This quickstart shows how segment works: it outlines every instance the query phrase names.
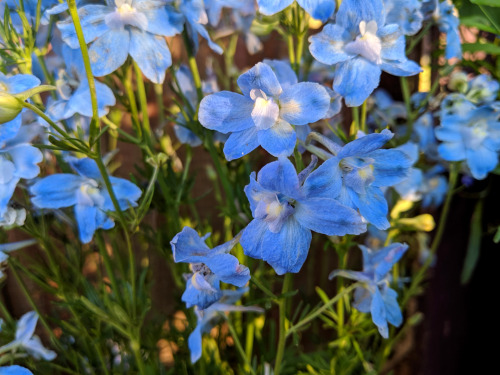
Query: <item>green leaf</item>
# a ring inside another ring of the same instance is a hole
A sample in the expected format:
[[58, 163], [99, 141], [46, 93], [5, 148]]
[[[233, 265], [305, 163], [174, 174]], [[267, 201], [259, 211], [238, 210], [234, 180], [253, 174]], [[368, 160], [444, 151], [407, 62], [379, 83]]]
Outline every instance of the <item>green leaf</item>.
[[479, 5], [484, 5], [494, 7], [500, 7], [500, 1], [496, 0], [469, 0], [473, 3]]
[[[468, 0], [464, 0], [459, 4], [458, 11], [459, 11], [461, 24], [471, 27], [477, 27], [478, 29], [496, 34], [500, 33], [500, 27], [499, 23], [500, 17], [500, 8], [487, 6], [479, 4], [475, 4]], [[494, 1], [498, 0], [491, 0]]]
[[500, 226], [499, 226], [493, 240], [495, 244], [496, 243], [499, 243], [500, 241]]
[[483, 51], [487, 53], [487, 54], [496, 55], [500, 55], [500, 46], [496, 45], [492, 43], [463, 43], [462, 46], [463, 51], [472, 52]]
[[478, 261], [480, 253], [481, 240], [482, 232], [482, 224], [481, 220], [482, 218], [483, 202], [481, 199], [476, 205], [471, 221], [471, 226], [466, 256], [461, 276], [461, 282], [463, 285], [468, 283], [473, 273]]

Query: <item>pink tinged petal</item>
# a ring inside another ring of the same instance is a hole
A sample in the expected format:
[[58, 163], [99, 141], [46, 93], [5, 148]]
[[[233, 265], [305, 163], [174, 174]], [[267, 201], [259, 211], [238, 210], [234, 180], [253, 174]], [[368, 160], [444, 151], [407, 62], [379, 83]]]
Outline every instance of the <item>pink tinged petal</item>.
[[130, 32], [126, 30], [110, 30], [103, 35], [92, 44], [89, 49], [89, 55], [94, 75], [100, 77], [111, 73], [124, 64], [129, 54], [130, 38]]

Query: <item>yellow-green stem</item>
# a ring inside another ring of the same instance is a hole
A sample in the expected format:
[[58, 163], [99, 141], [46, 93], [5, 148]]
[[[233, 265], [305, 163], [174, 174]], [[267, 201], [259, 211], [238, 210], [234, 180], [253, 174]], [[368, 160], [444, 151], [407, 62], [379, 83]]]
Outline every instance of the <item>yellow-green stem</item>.
[[[281, 370], [282, 361], [284, 356], [285, 346], [287, 334], [286, 323], [286, 313], [287, 301], [286, 297], [282, 296], [278, 304], [279, 308], [279, 337], [276, 358], [274, 370], [274, 375], [279, 375]], [[288, 292], [292, 284], [292, 273], [286, 273], [284, 277], [282, 289], [282, 295]]]

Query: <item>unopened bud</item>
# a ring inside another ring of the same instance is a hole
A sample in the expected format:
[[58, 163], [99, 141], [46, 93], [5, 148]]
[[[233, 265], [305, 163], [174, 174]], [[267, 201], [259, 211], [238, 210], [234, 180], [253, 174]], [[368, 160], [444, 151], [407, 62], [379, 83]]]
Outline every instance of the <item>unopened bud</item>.
[[435, 222], [433, 217], [429, 214], [423, 214], [417, 216], [413, 218], [407, 218], [399, 219], [397, 222], [398, 225], [409, 229], [428, 232], [433, 230], [435, 227]]
[[0, 92], [0, 124], [3, 124], [12, 120], [17, 117], [23, 108], [22, 104], [12, 95], [4, 92]]

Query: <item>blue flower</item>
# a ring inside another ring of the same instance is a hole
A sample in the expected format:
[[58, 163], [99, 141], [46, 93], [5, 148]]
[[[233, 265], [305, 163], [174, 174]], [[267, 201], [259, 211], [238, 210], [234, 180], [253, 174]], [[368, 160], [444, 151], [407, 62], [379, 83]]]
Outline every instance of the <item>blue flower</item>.
[[493, 102], [497, 97], [500, 87], [499, 82], [495, 80], [490, 76], [483, 74], [477, 76], [470, 81], [468, 86], [469, 90], [466, 94], [466, 98], [475, 104], [485, 104]]
[[208, 23], [208, 17], [204, 7], [203, 0], [180, 0], [179, 10], [184, 17], [187, 32], [194, 46], [195, 52], [198, 50], [199, 43], [198, 42], [198, 35], [206, 39], [210, 48], [215, 52], [219, 54], [223, 53], [222, 47], [212, 41], [208, 32], [204, 26]]
[[270, 65], [259, 63], [238, 78], [238, 84], [244, 95], [225, 91], [219, 92], [204, 98], [200, 104], [199, 115], [199, 121], [204, 127], [224, 133], [231, 133], [224, 147], [224, 152], [227, 160], [232, 160], [243, 156], [250, 152], [260, 145], [274, 156], [287, 156], [292, 153], [296, 142], [296, 134], [292, 126], [302, 126], [323, 119], [330, 107], [330, 97], [325, 89], [319, 84], [308, 82], [297, 83], [297, 77], [289, 72], [280, 72], [277, 76]]
[[406, 244], [396, 243], [375, 252], [362, 245], [359, 246], [363, 254], [363, 271], [334, 270], [329, 276], [329, 279], [340, 276], [363, 282], [363, 286], [355, 289], [353, 306], [358, 310], [366, 313], [370, 312], [374, 323], [378, 328], [380, 334], [385, 338], [389, 337], [388, 323], [397, 327], [401, 325], [403, 319], [401, 311], [397, 302], [397, 293], [389, 287], [389, 279], [388, 274], [391, 269], [401, 258], [408, 248]]
[[359, 234], [367, 230], [365, 226], [357, 212], [350, 208], [344, 206], [332, 197], [319, 197], [321, 192], [328, 181], [324, 180], [325, 163], [315, 171], [311, 173], [316, 161], [298, 175], [291, 162], [284, 157], [279, 160], [268, 164], [261, 169], [256, 180], [254, 171], [250, 177], [250, 184], [245, 187], [245, 192], [250, 203], [253, 219], [244, 230], [240, 242], [246, 255], [268, 262], [279, 275], [289, 272], [296, 273], [300, 270], [307, 256], [312, 236], [311, 231], [329, 235]]
[[56, 353], [45, 348], [42, 344], [38, 336], [34, 335], [35, 328], [38, 320], [38, 315], [34, 310], [23, 315], [18, 322], [16, 328], [15, 339], [11, 342], [1, 347], [0, 348], [0, 352], [4, 352], [10, 350], [22, 349], [32, 356], [36, 359], [43, 359], [49, 361], [53, 360], [56, 356]]
[[[60, 70], [58, 76], [56, 83], [58, 100], [52, 101], [47, 108], [47, 115], [54, 121], [66, 120], [72, 117], [77, 113], [83, 116], [92, 117], [92, 110], [90, 90], [83, 63], [81, 52], [79, 49], [73, 49], [64, 44], [62, 47], [62, 55], [66, 65], [66, 70]], [[96, 80], [95, 82], [98, 111], [100, 117], [106, 115], [109, 111], [108, 107], [115, 105], [116, 101], [112, 91], [108, 86]]]
[[[18, 94], [22, 92], [33, 88], [40, 85], [40, 80], [32, 75], [24, 74], [20, 74], [12, 76], [6, 76], [0, 71], [0, 98], [3, 93], [14, 94]], [[6, 122], [0, 123], [0, 145], [16, 135], [21, 126], [22, 120], [20, 114], [13, 119]], [[0, 114], [4, 110], [0, 107]]]
[[[37, 12], [38, 0], [22, 0], [22, 9], [21, 6], [21, 0], [5, 0], [0, 6], [0, 18], [3, 23], [4, 17], [4, 11], [6, 6], [11, 11], [10, 16], [14, 28], [18, 33], [22, 35], [23, 31], [23, 23], [21, 18], [18, 13], [21, 12], [23, 13], [30, 25], [34, 25], [36, 20]], [[43, 14], [46, 9], [58, 3], [58, 0], [40, 0], [41, 4], [40, 5], [41, 14]]]
[[405, 40], [397, 24], [386, 24], [385, 14], [381, 0], [343, 0], [340, 6], [336, 18], [336, 24], [327, 24], [321, 32], [310, 37], [310, 53], [320, 62], [329, 65], [335, 65], [334, 84], [333, 89], [343, 96], [348, 106], [360, 106], [379, 84], [381, 70], [397, 76], [408, 76], [417, 74], [421, 71], [420, 67], [415, 63], [407, 59], [405, 55]]
[[205, 309], [221, 298], [223, 292], [220, 289], [220, 281], [234, 285], [242, 288], [250, 280], [250, 274], [249, 270], [246, 266], [239, 264], [238, 259], [229, 253], [239, 240], [239, 236], [228, 242], [211, 249], [206, 245], [205, 241], [210, 234], [200, 237], [194, 229], [185, 226], [183, 230], [174, 237], [171, 242], [172, 249], [175, 263], [189, 263], [192, 273], [188, 275], [186, 290], [183, 295], [182, 298], [188, 308], [196, 305], [200, 309]]
[[447, 179], [443, 175], [444, 169], [441, 165], [437, 165], [424, 173], [422, 183], [420, 187], [420, 193], [422, 196], [422, 208], [433, 207], [439, 207], [443, 202], [446, 195], [448, 191], [448, 183]]
[[488, 107], [483, 107], [470, 111], [463, 115], [449, 115], [442, 118], [441, 126], [435, 129], [436, 137], [443, 142], [438, 147], [439, 156], [448, 161], [466, 161], [473, 177], [479, 180], [486, 178], [487, 174], [495, 168], [498, 163], [498, 153], [500, 150], [500, 123], [498, 120], [498, 113]]
[[[84, 243], [90, 242], [96, 230], [100, 228], [109, 229], [114, 226], [113, 220], [107, 216], [106, 211], [115, 211], [114, 206], [102, 179], [101, 174], [96, 164], [92, 159], [86, 158], [79, 159], [71, 157], [67, 159], [71, 167], [79, 174], [54, 174], [37, 181], [29, 190], [33, 194], [32, 201], [38, 208], [55, 209], [74, 206], [75, 217], [77, 222], [80, 240]], [[126, 209], [130, 206], [135, 207], [142, 191], [134, 184], [122, 178], [110, 177], [111, 184], [121, 209]]]
[[196, 327], [190, 335], [188, 339], [188, 345], [191, 352], [191, 362], [194, 363], [199, 360], [202, 354], [202, 335], [209, 332], [226, 312], [236, 311], [241, 312], [253, 312], [262, 313], [264, 309], [254, 306], [248, 306], [234, 305], [248, 289], [244, 288], [245, 289], [231, 290], [226, 290], [222, 291], [220, 299], [209, 307], [203, 310], [195, 307], [195, 314], [196, 312], [198, 322]]
[[458, 11], [450, 0], [438, 1], [440, 0], [431, 0], [430, 5], [433, 9], [432, 17], [438, 24], [440, 31], [446, 34], [445, 58], [449, 59], [453, 58], [462, 59], [462, 51], [459, 32], [459, 26], [460, 22], [458, 18]]
[[[327, 21], [333, 14], [335, 10], [335, 1], [327, 0], [297, 0], [298, 4], [308, 13], [314, 18], [322, 21], [323, 22]], [[294, 0], [256, 0], [259, 7], [259, 12], [265, 15], [272, 15], [281, 11], [293, 3]]]
[[17, 365], [14, 365], [10, 366], [0, 367], [0, 375], [33, 375], [33, 373], [27, 369], [23, 367]]
[[342, 147], [330, 141], [329, 149], [335, 156], [325, 161], [322, 166], [322, 178], [324, 182], [324, 187], [321, 191], [321, 196], [324, 196], [337, 199], [344, 205], [358, 210], [366, 220], [380, 229], [387, 229], [390, 225], [387, 219], [388, 206], [381, 189], [383, 187], [392, 186], [402, 181], [408, 176], [411, 160], [406, 154], [399, 150], [391, 149], [379, 149], [394, 136], [389, 130], [385, 129], [380, 133], [375, 133], [364, 136], [353, 141]]
[[408, 177], [404, 179], [400, 182], [393, 186], [398, 193], [402, 199], [415, 202], [415, 201], [419, 201], [422, 197], [420, 193], [420, 189], [423, 183], [423, 174], [421, 170], [412, 166], [420, 159], [419, 158], [419, 149], [417, 144], [411, 142], [407, 142], [407, 143], [396, 148], [398, 150], [403, 152], [409, 157], [412, 167], [409, 170]]
[[421, 9], [422, 5], [421, 0], [383, 0], [386, 16], [386, 24], [398, 24], [400, 27], [404, 35], [414, 35], [422, 28], [423, 16]]
[[373, 102], [374, 106], [368, 117], [367, 122], [375, 128], [396, 127], [398, 124], [398, 120], [406, 120], [407, 116], [407, 112], [404, 103], [400, 102], [394, 101], [388, 92], [384, 89], [380, 89], [375, 90], [373, 96]]
[[29, 144], [32, 139], [38, 135], [38, 127], [34, 126], [24, 126], [17, 132], [16, 136], [4, 142], [0, 142], [0, 217], [2, 217], [8, 212], [8, 204], [20, 179], [33, 179], [39, 174], [40, 170], [37, 164], [43, 160], [43, 156], [40, 150]]
[[435, 137], [434, 128], [434, 119], [431, 113], [426, 112], [415, 121], [413, 125], [413, 129], [414, 137], [417, 142], [420, 149], [425, 153], [427, 157], [433, 158], [437, 151], [437, 141]]
[[[93, 73], [97, 76], [104, 76], [111, 73], [123, 65], [129, 55], [135, 60], [145, 76], [156, 84], [164, 81], [166, 69], [172, 64], [171, 55], [165, 40], [164, 36], [172, 36], [182, 31], [181, 22], [181, 16], [161, 1], [137, 0], [108, 0], [106, 5], [96, 4], [88, 4], [79, 9], [79, 15], [86, 42], [90, 43], [89, 52]], [[80, 48], [72, 20], [69, 20], [58, 22], [58, 26], [61, 31], [63, 40], [72, 48]]]

